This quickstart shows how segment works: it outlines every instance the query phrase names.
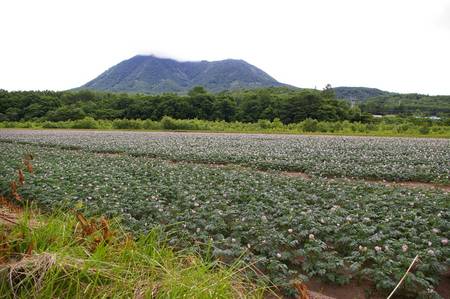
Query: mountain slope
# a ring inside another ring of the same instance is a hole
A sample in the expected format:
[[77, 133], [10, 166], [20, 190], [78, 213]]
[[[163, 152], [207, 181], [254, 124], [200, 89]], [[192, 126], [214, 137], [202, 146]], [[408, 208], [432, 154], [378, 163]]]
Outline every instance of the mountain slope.
[[214, 93], [225, 89], [232, 90], [247, 88], [255, 88], [267, 86], [289, 86], [279, 82], [260, 69], [242, 60], [229, 59], [221, 61], [180, 62], [175, 60], [150, 56], [137, 55], [112, 67], [93, 80], [80, 87], [72, 90], [80, 90], [87, 89], [95, 91], [119, 92], [153, 94], [158, 94], [174, 92], [182, 94], [196, 86], [202, 86], [208, 91]]
[[393, 94], [393, 93], [374, 88], [360, 87], [335, 87], [337, 88], [333, 88], [336, 96], [338, 99], [349, 100], [350, 98], [354, 98], [358, 102], [367, 100], [377, 96]]

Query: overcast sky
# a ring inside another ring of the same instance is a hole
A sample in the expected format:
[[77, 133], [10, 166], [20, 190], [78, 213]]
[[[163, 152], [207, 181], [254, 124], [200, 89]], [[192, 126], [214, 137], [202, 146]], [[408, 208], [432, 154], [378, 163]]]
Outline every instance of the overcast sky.
[[75, 0], [1, 0], [0, 37], [0, 88], [8, 90], [65, 90], [81, 86], [115, 65], [138, 54], [150, 54], [184, 61], [242, 59], [266, 72], [278, 81], [299, 87], [323, 89], [327, 83], [336, 86], [370, 87], [393, 92], [450, 95], [450, 0], [280, 0], [276, 1], [230, 0], [225, 1], [203, 0]]

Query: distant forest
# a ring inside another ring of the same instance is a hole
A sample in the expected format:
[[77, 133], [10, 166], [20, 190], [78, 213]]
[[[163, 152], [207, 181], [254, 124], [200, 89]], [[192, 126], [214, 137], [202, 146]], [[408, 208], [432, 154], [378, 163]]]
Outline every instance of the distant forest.
[[408, 115], [439, 116], [443, 116], [446, 114], [450, 114], [450, 96], [432, 96], [417, 94], [390, 94], [388, 95], [383, 95], [372, 98], [362, 102], [358, 103], [358, 107], [363, 111], [373, 114], [384, 115], [388, 115], [392, 114], [396, 115], [401, 114]]
[[[208, 92], [202, 86], [195, 86], [185, 97], [174, 93], [159, 95], [152, 95], [100, 92], [94, 92], [89, 90], [73, 91], [12, 91], [0, 90], [0, 122], [46, 122], [74, 121], [90, 117], [96, 120], [114, 120], [119, 119], [160, 121], [165, 115], [174, 119], [197, 119], [201, 120], [252, 123], [262, 120], [274, 121], [276, 119], [284, 124], [298, 123], [308, 119], [327, 122], [345, 121], [367, 123], [375, 122], [373, 115], [395, 114], [401, 116], [435, 116], [448, 117], [450, 113], [450, 96], [430, 96], [414, 94], [389, 94], [381, 95], [362, 101], [356, 101], [353, 108], [349, 100], [338, 99], [337, 92], [328, 84], [323, 90], [297, 89], [286, 87], [270, 87], [232, 91], [224, 90], [214, 94]], [[345, 96], [352, 99], [352, 90], [345, 89]], [[353, 90], [354, 94], [358, 94], [357, 88]]]

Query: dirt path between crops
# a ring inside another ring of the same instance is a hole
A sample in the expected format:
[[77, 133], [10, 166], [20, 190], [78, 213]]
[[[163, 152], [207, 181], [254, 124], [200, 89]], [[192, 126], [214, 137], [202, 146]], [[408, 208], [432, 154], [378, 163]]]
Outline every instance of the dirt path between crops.
[[[409, 181], [399, 182], [386, 181], [382, 180], [383, 181], [377, 180], [373, 180], [359, 179], [362, 181], [378, 184], [383, 184], [391, 186], [392, 185], [402, 186], [409, 187], [424, 187], [440, 189], [450, 192], [450, 186], [448, 185], [438, 184], [434, 183], [418, 182], [413, 182]], [[289, 171], [284, 173], [287, 175], [292, 176], [298, 176], [304, 179], [308, 179], [309, 177], [307, 173]]]
[[[436, 184], [437, 183], [416, 182], [406, 181], [400, 182], [396, 182], [381, 180], [383, 181], [377, 180], [355, 179], [353, 180], [358, 180], [377, 184], [394, 185], [398, 185], [408, 187], [424, 187], [440, 189], [450, 192], [450, 185]], [[227, 166], [231, 164], [227, 163], [210, 163], [191, 161], [172, 161], [168, 160], [171, 164], [188, 163], [198, 164], [202, 165], [206, 165]], [[282, 174], [290, 176], [298, 176], [304, 179], [310, 179], [308, 173], [302, 172], [286, 171]], [[121, 156], [124, 154], [114, 153], [109, 153], [106, 155], [113, 156]], [[244, 169], [251, 169], [251, 167], [241, 167]], [[69, 150], [72, 151], [80, 151], [77, 149], [75, 150]], [[239, 166], [238, 163], [234, 165]], [[103, 153], [96, 153], [99, 154], [105, 154]], [[263, 172], [263, 170], [257, 170]]]
[[[381, 180], [354, 179], [352, 180], [358, 180], [378, 184], [384, 184], [389, 186], [394, 185], [408, 187], [423, 187], [441, 189], [450, 192], [450, 185], [439, 184], [435, 183], [417, 182], [407, 181], [397, 182]], [[207, 165], [226, 166], [231, 165], [227, 163], [217, 163], [219, 164], [188, 161], [171, 161], [170, 163], [174, 165], [180, 163], [191, 163], [203, 165]], [[302, 172], [286, 171], [281, 173], [282, 175], [289, 176], [297, 176], [303, 179], [310, 179], [308, 173]], [[244, 166], [243, 169], [253, 169], [250, 167]], [[263, 170], [257, 170], [261, 172], [266, 172]], [[338, 178], [327, 178], [330, 179], [340, 179]], [[237, 163], [236, 166], [240, 166]]]

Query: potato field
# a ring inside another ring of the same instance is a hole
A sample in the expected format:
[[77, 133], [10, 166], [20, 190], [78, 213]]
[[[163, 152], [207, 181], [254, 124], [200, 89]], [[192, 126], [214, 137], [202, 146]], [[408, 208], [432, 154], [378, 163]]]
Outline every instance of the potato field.
[[[35, 202], [44, 210], [77, 210], [86, 215], [103, 215], [109, 217], [121, 217], [126, 228], [138, 236], [157, 226], [161, 226], [169, 243], [175, 246], [194, 244], [192, 248], [231, 264], [237, 260], [254, 264], [261, 272], [248, 272], [257, 279], [268, 279], [280, 286], [294, 280], [319, 279], [331, 284], [347, 284], [351, 280], [370, 281], [380, 294], [389, 295], [408, 270], [414, 259], [416, 261], [397, 292], [398, 296], [417, 298], [442, 298], [435, 289], [450, 263], [450, 197], [447, 189], [384, 184], [383, 180], [396, 182], [411, 181], [450, 185], [450, 141], [446, 139], [393, 138], [327, 136], [183, 133], [179, 132], [139, 132], [32, 130], [0, 130], [0, 196]], [[287, 175], [287, 172], [305, 172], [309, 178]], [[363, 180], [376, 180], [382, 183], [367, 182]]]

